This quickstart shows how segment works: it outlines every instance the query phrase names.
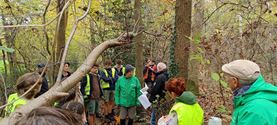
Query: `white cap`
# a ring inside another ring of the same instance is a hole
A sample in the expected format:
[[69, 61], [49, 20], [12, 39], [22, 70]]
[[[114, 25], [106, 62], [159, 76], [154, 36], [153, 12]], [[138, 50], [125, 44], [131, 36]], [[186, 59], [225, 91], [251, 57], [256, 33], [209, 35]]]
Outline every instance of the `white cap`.
[[247, 60], [236, 60], [226, 64], [225, 63], [222, 67], [222, 70], [226, 73], [227, 73], [235, 77], [241, 79], [239, 80], [250, 81], [254, 81], [259, 77], [260, 73], [260, 67], [255, 63], [251, 61]]

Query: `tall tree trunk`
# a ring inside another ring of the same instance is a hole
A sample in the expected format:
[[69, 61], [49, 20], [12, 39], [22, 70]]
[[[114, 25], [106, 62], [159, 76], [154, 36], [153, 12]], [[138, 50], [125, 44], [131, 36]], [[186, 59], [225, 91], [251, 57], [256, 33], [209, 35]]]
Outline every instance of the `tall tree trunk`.
[[177, 76], [179, 76], [183, 77], [187, 79], [188, 77], [188, 66], [189, 56], [190, 42], [189, 38], [191, 35], [191, 20], [192, 4], [192, 0], [176, 0], [176, 5], [175, 12], [176, 14], [175, 18], [176, 34], [176, 39], [174, 54], [175, 62], [178, 68], [178, 72]]
[[[4, 66], [4, 79], [2, 80], [7, 81], [7, 77], [8, 73], [7, 75], [7, 69], [6, 58], [6, 54], [4, 50], [2, 50], [2, 59]], [[0, 38], [0, 46], [3, 46], [2, 41]]]
[[[144, 63], [143, 58], [143, 34], [141, 33], [139, 34], [135, 37], [135, 41], [136, 45], [135, 44], [136, 52], [136, 57], [135, 64], [136, 70], [136, 74], [140, 81], [142, 86], [143, 86], [143, 61]], [[134, 16], [135, 22], [138, 22], [137, 26], [142, 27], [141, 10], [141, 0], [135, 0], [134, 10], [135, 10]]]
[[[17, 29], [15, 28], [4, 28], [4, 33], [5, 31], [4, 37], [7, 44], [7, 47], [10, 48], [15, 48], [15, 38], [17, 34]], [[16, 53], [14, 52], [12, 53], [7, 53], [7, 59], [9, 63], [9, 69], [10, 77], [8, 78], [15, 79], [17, 78], [16, 58]], [[7, 22], [6, 18], [2, 15], [2, 22], [4, 26], [7, 25], [13, 25], [12, 22]]]
[[[203, 25], [202, 26], [204, 19], [204, 0], [196, 0], [194, 6], [194, 13], [192, 25], [192, 36], [193, 40], [200, 40], [202, 35]], [[189, 76], [188, 76], [190, 81], [194, 87], [195, 88], [196, 88], [195, 92], [198, 93], [198, 83], [199, 67], [200, 63], [199, 60], [193, 59], [191, 59], [189, 65]], [[191, 46], [192, 50], [197, 50], [198, 45], [199, 44], [191, 40]], [[200, 53], [196, 53], [194, 54], [198, 54]], [[189, 55], [192, 56], [192, 54]]]
[[[68, 16], [68, 12], [66, 9], [62, 15], [60, 22], [56, 22], [60, 25], [57, 25], [56, 30], [56, 36], [54, 44], [55, 44], [53, 49], [53, 53], [54, 53], [52, 58], [53, 62], [54, 65], [52, 70], [53, 72], [52, 76], [52, 80], [55, 81], [57, 77], [59, 66], [60, 62], [64, 47], [65, 47], [66, 33], [67, 22]], [[66, 0], [57, 0], [57, 13], [60, 13], [65, 5], [65, 3], [68, 1]], [[53, 83], [55, 82], [50, 82]]]

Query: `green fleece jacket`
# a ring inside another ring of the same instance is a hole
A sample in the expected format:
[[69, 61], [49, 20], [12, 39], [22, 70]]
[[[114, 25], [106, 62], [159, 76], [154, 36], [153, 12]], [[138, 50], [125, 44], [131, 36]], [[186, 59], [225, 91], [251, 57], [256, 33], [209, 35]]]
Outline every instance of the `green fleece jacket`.
[[116, 83], [115, 94], [115, 101], [116, 105], [125, 107], [129, 107], [136, 106], [140, 105], [138, 98], [141, 94], [140, 90], [141, 88], [140, 82], [136, 76], [132, 76], [132, 77], [127, 79], [125, 76], [123, 76], [119, 78]]
[[265, 82], [264, 78], [260, 75], [259, 77], [244, 94], [240, 95], [241, 96], [234, 97], [234, 111], [233, 113], [231, 125], [277, 125], [277, 87], [266, 82]]

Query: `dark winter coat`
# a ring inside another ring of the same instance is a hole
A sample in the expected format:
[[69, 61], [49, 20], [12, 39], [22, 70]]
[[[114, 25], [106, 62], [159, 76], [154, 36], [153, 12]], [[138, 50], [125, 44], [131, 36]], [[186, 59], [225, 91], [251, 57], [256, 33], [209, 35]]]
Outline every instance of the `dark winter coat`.
[[43, 94], [48, 91], [49, 87], [48, 89], [48, 81], [45, 74], [41, 77], [44, 78], [42, 80], [42, 84], [40, 92], [34, 97], [37, 97]]
[[166, 70], [164, 71], [158, 72], [156, 75], [156, 77], [154, 85], [152, 88], [153, 89], [150, 89], [149, 93], [150, 95], [149, 100], [152, 102], [156, 100], [157, 99], [157, 95], [159, 96], [159, 100], [163, 98], [164, 98], [165, 94], [165, 84], [169, 77], [168, 78], [168, 74]]

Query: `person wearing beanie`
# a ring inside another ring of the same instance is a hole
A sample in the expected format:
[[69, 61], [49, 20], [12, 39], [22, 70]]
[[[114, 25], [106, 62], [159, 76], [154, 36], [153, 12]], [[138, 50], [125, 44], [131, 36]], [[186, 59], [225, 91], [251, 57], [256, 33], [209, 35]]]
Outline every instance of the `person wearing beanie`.
[[234, 104], [234, 109], [232, 117], [231, 125], [277, 125], [277, 87], [271, 84], [266, 82], [261, 74], [260, 67], [255, 63], [251, 61], [247, 60], [236, 60], [222, 66], [222, 69], [225, 74], [227, 81], [228, 79], [229, 86], [233, 92], [234, 100], [233, 98]]
[[128, 64], [125, 66], [125, 70], [126, 74], [132, 72], [132, 74], [135, 73], [133, 72], [135, 68], [131, 65], [129, 64]]
[[128, 125], [132, 125], [133, 123], [133, 121], [136, 115], [136, 106], [139, 106], [140, 104], [138, 100], [138, 98], [141, 94], [140, 90], [141, 88], [140, 82], [137, 77], [133, 75], [134, 69], [135, 69], [132, 65], [128, 64], [125, 67], [125, 73], [123, 77], [120, 77], [116, 83], [115, 94], [115, 101], [116, 105], [120, 108], [120, 125], [126, 125], [126, 119], [128, 115]]

